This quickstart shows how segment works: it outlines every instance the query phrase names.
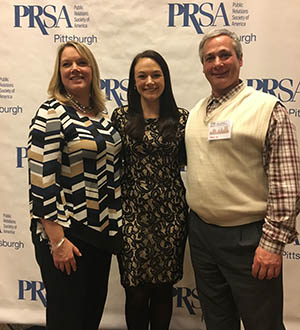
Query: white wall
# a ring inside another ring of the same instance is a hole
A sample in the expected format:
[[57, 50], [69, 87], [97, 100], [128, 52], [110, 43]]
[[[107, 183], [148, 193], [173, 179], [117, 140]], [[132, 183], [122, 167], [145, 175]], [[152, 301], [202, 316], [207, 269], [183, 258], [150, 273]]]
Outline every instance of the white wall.
[[[68, 38], [85, 38], [99, 63], [103, 86], [108, 98], [107, 106], [110, 112], [121, 103], [126, 103], [126, 91], [129, 66], [134, 56], [145, 49], [155, 49], [163, 55], [169, 64], [174, 92], [178, 105], [189, 109], [210, 91], [208, 84], [203, 75], [197, 51], [203, 33], [215, 27], [228, 27], [243, 38], [244, 62], [240, 77], [265, 91], [270, 90], [284, 102], [295, 125], [300, 127], [300, 68], [299, 64], [300, 52], [298, 33], [300, 29], [299, 0], [279, 1], [270, 0], [210, 1], [179, 2], [160, 0], [145, 1], [107, 0], [24, 1], [0, 0], [0, 43], [1, 57], [0, 66], [0, 115], [1, 135], [0, 152], [1, 156], [0, 251], [1, 264], [0, 279], [0, 322], [37, 324], [44, 322], [44, 307], [42, 301], [46, 293], [41, 288], [39, 270], [34, 258], [29, 229], [29, 218], [27, 202], [27, 179], [26, 142], [29, 122], [39, 106], [47, 97], [46, 90], [53, 69], [57, 46]], [[196, 295], [189, 255], [187, 250], [184, 279], [176, 285], [174, 300], [174, 316], [172, 320], [172, 329], [198, 329], [203, 327], [199, 302]], [[299, 329], [300, 315], [300, 289], [298, 280], [300, 268], [300, 245], [298, 241], [288, 247], [284, 257], [285, 315], [287, 330]], [[114, 260], [107, 306], [102, 324], [103, 329], [125, 328], [123, 290], [120, 285], [117, 267]]]

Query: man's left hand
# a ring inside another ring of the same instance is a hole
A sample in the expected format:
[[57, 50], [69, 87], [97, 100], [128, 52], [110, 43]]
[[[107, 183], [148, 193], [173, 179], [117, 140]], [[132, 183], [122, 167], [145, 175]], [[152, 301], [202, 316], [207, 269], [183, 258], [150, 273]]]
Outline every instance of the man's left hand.
[[258, 246], [256, 250], [252, 266], [252, 276], [259, 279], [260, 280], [266, 279], [270, 280], [270, 279], [278, 277], [280, 273], [281, 269], [282, 261], [282, 257], [281, 255], [270, 252]]

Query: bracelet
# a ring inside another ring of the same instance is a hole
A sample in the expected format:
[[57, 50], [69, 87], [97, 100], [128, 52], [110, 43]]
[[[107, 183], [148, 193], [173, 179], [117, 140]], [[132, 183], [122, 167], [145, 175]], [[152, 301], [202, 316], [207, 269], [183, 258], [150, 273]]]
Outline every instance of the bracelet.
[[64, 243], [65, 239], [65, 237], [63, 237], [58, 243], [53, 246], [50, 244], [51, 255], [55, 250], [56, 250]]

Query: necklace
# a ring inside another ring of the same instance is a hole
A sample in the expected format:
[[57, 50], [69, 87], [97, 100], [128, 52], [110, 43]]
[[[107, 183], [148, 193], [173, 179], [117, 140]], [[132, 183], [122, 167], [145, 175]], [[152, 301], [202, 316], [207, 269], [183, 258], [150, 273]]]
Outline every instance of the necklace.
[[67, 92], [66, 96], [68, 99], [72, 104], [73, 105], [78, 109], [84, 113], [87, 114], [94, 112], [94, 111], [92, 106], [85, 106], [79, 103], [73, 96], [68, 93]]

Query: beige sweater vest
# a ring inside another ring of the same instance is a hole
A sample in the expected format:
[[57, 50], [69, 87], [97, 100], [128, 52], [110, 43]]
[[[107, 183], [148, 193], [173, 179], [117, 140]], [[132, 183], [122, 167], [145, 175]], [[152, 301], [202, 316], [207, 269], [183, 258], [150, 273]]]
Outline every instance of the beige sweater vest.
[[[265, 217], [268, 194], [267, 178], [264, 171], [262, 153], [271, 114], [277, 100], [274, 96], [256, 91], [252, 88], [246, 87], [206, 117], [206, 110], [208, 98], [201, 100], [191, 111], [186, 125], [187, 173], [186, 177], [187, 193], [187, 201], [191, 209], [199, 215], [205, 222], [222, 226], [236, 226], [261, 220]], [[208, 141], [208, 123], [225, 121], [230, 119], [232, 123], [232, 131], [230, 139]]]

